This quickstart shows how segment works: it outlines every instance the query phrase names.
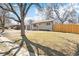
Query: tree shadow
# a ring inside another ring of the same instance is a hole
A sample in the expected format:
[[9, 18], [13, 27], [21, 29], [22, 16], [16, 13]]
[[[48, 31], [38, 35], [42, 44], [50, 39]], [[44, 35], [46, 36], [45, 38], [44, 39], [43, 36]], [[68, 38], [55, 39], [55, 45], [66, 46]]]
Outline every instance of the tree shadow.
[[29, 39], [25, 36], [22, 36], [22, 40], [23, 40], [26, 46], [28, 51], [29, 51], [29, 55], [31, 56], [35, 56], [35, 53], [33, 48], [30, 42], [30, 40], [27, 40]]
[[[35, 45], [36, 47], [42, 50], [45, 54], [45, 55], [52, 56], [64, 56], [66, 55], [61, 52], [54, 49], [48, 48], [50, 47], [42, 46], [42, 45], [31, 42], [31, 44]], [[39, 54], [39, 51], [38, 52]]]
[[[41, 49], [46, 55], [51, 56], [65, 56], [65, 54], [63, 54], [63, 53], [58, 51], [54, 49], [48, 48], [50, 47], [43, 46], [39, 44], [35, 43], [31, 41], [25, 36], [21, 37], [26, 41], [26, 43], [25, 41], [28, 51], [34, 54], [35, 56], [35, 54], [34, 50], [32, 46], [34, 46], [36, 48], [38, 56], [39, 54], [39, 50], [37, 49]], [[30, 53], [30, 55], [31, 55], [31, 54]], [[32, 54], [32, 56], [33, 56], [33, 55]]]
[[[67, 55], [63, 54], [63, 52], [58, 51], [54, 49], [52, 49], [48, 47], [41, 45], [37, 43], [35, 43], [29, 40], [26, 36], [22, 36], [22, 38], [19, 46], [11, 48], [9, 51], [4, 52], [0, 52], [0, 54], [3, 54], [3, 56], [10, 54], [12, 50], [17, 49], [14, 53], [13, 56], [16, 56], [19, 52], [23, 46], [24, 45], [26, 45], [27, 49], [29, 53], [29, 56], [36, 56], [36, 53], [39, 57], [40, 56], [40, 52], [39, 49], [43, 51], [44, 53], [44, 55], [51, 56], [65, 56]], [[12, 42], [8, 42], [8, 43], [12, 43], [13, 44]], [[16, 40], [14, 43], [17, 42]], [[5, 41], [4, 43], [6, 43]], [[18, 41], [19, 41], [19, 40], [18, 39]]]
[[79, 56], [79, 44], [77, 44], [77, 49], [75, 50], [77, 50], [75, 54], [73, 55], [75, 56]]
[[[14, 47], [13, 47], [7, 51], [3, 52], [0, 52], [1, 55], [2, 53], [2, 56], [5, 56], [10, 54], [13, 50], [21, 48], [20, 47], [20, 46], [22, 43], [18, 46]], [[15, 43], [20, 41], [22, 40], [17, 40], [13, 42], [11, 41], [4, 41], [0, 42], [0, 43], [4, 44], [3, 43], [15, 44]], [[14, 53], [14, 55], [15, 55], [15, 54]]]
[[77, 43], [71, 40], [67, 39], [63, 37], [59, 37], [62, 38], [68, 41], [69, 42], [70, 42], [76, 45], [77, 49], [76, 47], [76, 53], [75, 51], [74, 56], [79, 56], [79, 43]]

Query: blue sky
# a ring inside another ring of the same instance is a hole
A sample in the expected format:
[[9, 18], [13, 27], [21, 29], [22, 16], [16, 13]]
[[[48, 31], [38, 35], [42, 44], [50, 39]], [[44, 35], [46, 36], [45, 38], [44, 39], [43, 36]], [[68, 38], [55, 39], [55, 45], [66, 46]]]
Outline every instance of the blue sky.
[[[38, 19], [39, 19], [40, 15], [39, 18], [36, 12], [37, 7], [34, 5], [32, 6], [31, 7], [28, 12], [26, 19], [30, 19], [34, 20], [35, 18]], [[79, 15], [79, 5], [74, 5], [76, 9], [78, 12]], [[42, 5], [42, 4], [41, 3], [41, 5]]]
[[[35, 20], [33, 19], [37, 18], [38, 14], [37, 16], [36, 11], [37, 7], [34, 5], [32, 6], [31, 7], [28, 12], [26, 16], [26, 19], [30, 19]], [[16, 17], [13, 13], [11, 16]], [[13, 23], [16, 23], [14, 20]], [[19, 13], [19, 11], [16, 12]], [[17, 10], [18, 10], [18, 9], [17, 8]]]
[[[30, 19], [35, 19], [33, 18], [38, 17], [38, 14], [36, 14], [37, 7], [34, 5], [32, 5], [28, 12], [27, 17], [32, 18]], [[76, 9], [79, 13], [79, 6], [78, 8], [79, 5], [75, 5], [76, 7]], [[41, 3], [40, 5], [44, 6], [43, 5], [45, 6], [45, 4], [42, 5]], [[18, 10], [18, 9], [17, 8], [17, 10]]]
[[[26, 16], [30, 18], [36, 17], [38, 15], [36, 14], [36, 9], [38, 8], [35, 5], [32, 5], [28, 12]], [[11, 13], [11, 16], [16, 17], [17, 18], [15, 15], [15, 14]], [[17, 10], [17, 13], [21, 13], [18, 11], [18, 8], [16, 10]], [[20, 15], [18, 14], [18, 15]]]
[[38, 9], [34, 6], [32, 6], [29, 10], [27, 16], [29, 17], [33, 17], [37, 15], [36, 13], [36, 9]]
[[[28, 12], [26, 16], [27, 16], [27, 20], [28, 19], [36, 20], [39, 16], [40, 17], [37, 13], [37, 11], [39, 7], [40, 6], [32, 5]], [[40, 3], [39, 3], [41, 6], [42, 7], [46, 4], [44, 3], [45, 4]], [[40, 19], [40, 18], [39, 17], [39, 19]]]
[[[36, 9], [36, 6], [33, 5], [30, 9], [27, 15], [29, 17], [33, 17], [37, 16], [36, 11], [37, 7]], [[77, 5], [75, 4], [74, 6], [78, 13], [79, 13], [79, 5]], [[41, 5], [42, 5], [42, 4], [41, 3]]]
[[[37, 9], [39, 6], [32, 5], [28, 12], [28, 16], [33, 17], [39, 15], [37, 14], [36, 13]], [[42, 3], [38, 3], [42, 6], [41, 7], [45, 6], [45, 2], [44, 4]]]

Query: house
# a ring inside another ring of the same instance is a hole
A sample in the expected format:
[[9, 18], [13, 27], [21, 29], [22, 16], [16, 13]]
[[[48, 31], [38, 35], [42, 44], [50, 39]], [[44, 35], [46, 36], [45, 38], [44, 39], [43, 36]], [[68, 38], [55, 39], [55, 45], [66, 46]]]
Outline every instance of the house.
[[[22, 27], [18, 24], [14, 25], [11, 25], [10, 27], [11, 29], [20, 30], [21, 28]], [[25, 28], [26, 28], [26, 27], [25, 26]]]
[[52, 30], [53, 20], [36, 20], [38, 21], [34, 21], [31, 25], [30, 23], [30, 27], [28, 24], [27, 28], [28, 27], [27, 29], [34, 30], [40, 30], [47, 31], [51, 31]]
[[20, 29], [20, 25], [11, 25], [10, 28], [13, 29], [19, 30]]
[[[58, 20], [37, 20], [36, 22], [36, 20], [30, 24], [28, 24], [26, 28], [28, 29], [26, 30], [33, 30], [46, 31], [52, 31], [53, 29], [54, 24], [60, 24], [62, 23]], [[63, 23], [64, 24], [74, 24], [76, 23], [71, 20], [68, 20]]]

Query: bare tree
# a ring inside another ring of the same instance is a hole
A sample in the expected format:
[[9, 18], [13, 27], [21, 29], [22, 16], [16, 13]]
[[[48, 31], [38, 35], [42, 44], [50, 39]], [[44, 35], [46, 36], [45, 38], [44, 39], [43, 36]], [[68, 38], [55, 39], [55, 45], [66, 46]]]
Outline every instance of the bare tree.
[[9, 15], [5, 13], [7, 13], [8, 12], [4, 10], [0, 10], [0, 21], [1, 25], [0, 23], [2, 29], [1, 33], [3, 33], [5, 29], [5, 25], [8, 24], [9, 21], [10, 20], [5, 17]]
[[[70, 12], [70, 8], [74, 6], [71, 4], [70, 5], [66, 3], [52, 3], [50, 4], [46, 4], [46, 6], [41, 10], [40, 10], [42, 14], [43, 15], [44, 15], [47, 20], [52, 19], [56, 20], [54, 21], [58, 20], [62, 23], [63, 23], [68, 20], [71, 15], [73, 17], [76, 13], [75, 9], [73, 8], [72, 12], [71, 10]], [[38, 9], [38, 11], [39, 11], [39, 10]]]
[[[17, 18], [13, 17], [9, 16], [11, 17], [6, 17], [12, 19], [20, 23], [21, 25], [21, 36], [24, 36], [25, 34], [24, 24], [24, 20], [27, 14], [27, 13], [32, 5], [38, 5], [39, 7], [39, 4], [27, 3], [19, 3], [15, 4], [10, 3], [6, 4], [1, 4], [0, 7], [1, 8], [4, 10], [6, 10], [14, 14]], [[18, 11], [17, 12], [17, 10], [18, 10]]]
[[6, 3], [8, 4], [3, 3], [5, 4], [0, 4], [0, 8], [7, 11], [11, 14], [15, 15], [16, 16], [12, 16], [12, 15], [8, 17], [6, 15], [7, 18], [12, 19], [20, 23], [21, 30], [21, 34], [22, 38], [21, 43], [18, 48], [15, 48], [17, 47], [10, 49], [6, 54], [6, 52], [2, 54], [6, 55], [10, 53], [13, 49], [17, 49], [18, 50], [12, 55], [16, 55], [22, 47], [25, 42], [25, 44], [28, 50], [30, 55], [35, 55], [35, 53], [32, 46], [33, 46], [30, 41], [30, 39], [29, 41], [25, 34], [25, 26], [24, 21], [27, 14], [32, 5], [35, 5], [39, 7], [41, 6], [37, 3], [33, 4], [35, 3]]

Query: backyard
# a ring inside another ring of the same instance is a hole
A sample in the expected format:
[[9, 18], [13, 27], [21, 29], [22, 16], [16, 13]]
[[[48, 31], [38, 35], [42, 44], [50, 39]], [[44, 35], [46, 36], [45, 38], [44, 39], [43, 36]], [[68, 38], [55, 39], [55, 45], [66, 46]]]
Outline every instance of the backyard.
[[[42, 46], [47, 47], [53, 50], [53, 49], [59, 52], [63, 53], [64, 56], [65, 55], [75, 55], [78, 50], [79, 38], [79, 34], [67, 33], [58, 32], [54, 32], [50, 31], [51, 32], [47, 31], [26, 31], [26, 35], [28, 39], [29, 40], [34, 43], [38, 44]], [[9, 40], [13, 41], [21, 39], [20, 32], [20, 30], [6, 30], [4, 34], [3, 34], [5, 38], [6, 36]], [[39, 49], [40, 53], [38, 54], [43, 55], [44, 55], [44, 51], [40, 49], [42, 48], [39, 47]], [[54, 51], [54, 55], [62, 55], [62, 54], [58, 54], [58, 53]], [[49, 53], [50, 53], [48, 50], [46, 51]]]
[[78, 4], [68, 3], [1, 3], [0, 6], [0, 56], [21, 56], [19, 55], [24, 56], [38, 56], [42, 55], [47, 56], [75, 56], [79, 55], [79, 6], [78, 8], [79, 4], [77, 3]]

